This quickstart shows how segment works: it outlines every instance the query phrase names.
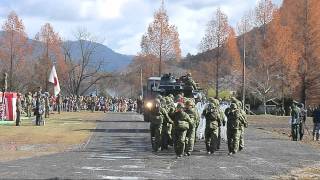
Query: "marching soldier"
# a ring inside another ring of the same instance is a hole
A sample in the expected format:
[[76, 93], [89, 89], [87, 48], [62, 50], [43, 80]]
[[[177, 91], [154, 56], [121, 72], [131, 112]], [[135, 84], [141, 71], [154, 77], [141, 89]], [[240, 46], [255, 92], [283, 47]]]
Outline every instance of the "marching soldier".
[[193, 103], [189, 100], [187, 100], [185, 106], [186, 104], [185, 112], [189, 115], [190, 119], [191, 120], [189, 129], [187, 130], [186, 147], [186, 155], [189, 156], [190, 156], [192, 151], [193, 151], [195, 141], [196, 131], [196, 127], [197, 123], [199, 120], [198, 114], [197, 113], [193, 107]]
[[221, 126], [223, 119], [222, 119], [220, 110], [218, 106], [216, 105], [214, 97], [209, 99], [209, 103], [207, 106], [204, 110], [202, 114], [205, 118], [206, 119], [205, 136], [205, 141], [207, 153], [210, 154], [214, 153], [217, 149], [218, 148], [219, 136], [219, 127]]
[[161, 142], [161, 138], [162, 126], [164, 118], [165, 114], [164, 116], [162, 109], [161, 111], [161, 104], [159, 99], [156, 99], [154, 103], [154, 106], [152, 110], [151, 109], [150, 127], [151, 139], [152, 147], [154, 152], [158, 152], [160, 150]]
[[162, 136], [161, 141], [162, 142], [161, 145], [162, 150], [167, 149], [168, 149], [168, 145], [172, 144], [172, 138], [171, 134], [172, 128], [172, 124], [173, 122], [170, 116], [169, 117], [169, 113], [171, 113], [172, 109], [170, 108], [172, 108], [169, 102], [167, 97], [161, 99], [161, 110], [164, 117], [162, 128], [162, 133], [161, 131]]
[[174, 136], [173, 134], [174, 144], [174, 149], [177, 156], [177, 158], [181, 158], [185, 151], [185, 146], [187, 131], [188, 130], [190, 126], [191, 120], [188, 114], [184, 112], [184, 107], [183, 103], [178, 103], [176, 110], [176, 111], [173, 116], [174, 116], [173, 119], [174, 125], [173, 123], [173, 128]]
[[239, 130], [240, 130], [239, 145], [239, 151], [243, 150], [244, 148], [244, 133], [245, 129], [248, 125], [246, 117], [246, 113], [242, 108], [242, 102], [236, 99], [237, 98], [232, 98], [232, 103], [235, 103], [237, 106], [237, 108], [240, 112], [241, 120], [242, 118], [244, 123], [240, 123]]
[[241, 124], [245, 125], [245, 122], [241, 115], [241, 113], [235, 103], [232, 103], [230, 106], [225, 112], [228, 119], [227, 124], [227, 131], [228, 145], [229, 155], [236, 154], [239, 149], [239, 144], [241, 131], [240, 128]]

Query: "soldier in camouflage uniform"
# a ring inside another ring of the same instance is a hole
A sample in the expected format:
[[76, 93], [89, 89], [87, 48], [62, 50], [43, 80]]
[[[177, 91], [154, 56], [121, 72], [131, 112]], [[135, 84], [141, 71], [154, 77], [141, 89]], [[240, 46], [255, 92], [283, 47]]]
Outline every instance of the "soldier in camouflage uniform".
[[299, 132], [301, 122], [300, 115], [300, 110], [297, 106], [298, 103], [294, 101], [292, 104], [291, 121], [291, 130], [292, 140], [294, 141], [298, 141], [300, 138], [300, 130]]
[[209, 99], [209, 103], [207, 106], [204, 110], [202, 114], [206, 119], [205, 136], [206, 149], [208, 154], [212, 154], [213, 153], [217, 150], [218, 146], [219, 138], [218, 140], [219, 132], [219, 128], [221, 125], [223, 120], [221, 115], [221, 111], [219, 107], [219, 106], [216, 105], [216, 103], [215, 99], [211, 98]]
[[190, 119], [191, 120], [189, 129], [187, 130], [186, 147], [186, 152], [185, 152], [187, 156], [190, 156], [192, 151], [193, 151], [195, 141], [196, 131], [197, 122], [199, 122], [199, 117], [196, 111], [193, 107], [194, 106], [192, 101], [191, 100], [187, 100], [185, 104], [186, 108], [185, 107], [185, 112], [189, 115]]
[[31, 118], [29, 117], [31, 117], [32, 107], [32, 100], [33, 102], [32, 93], [30, 92], [26, 94], [26, 99], [25, 97], [26, 101], [26, 107], [27, 117]]
[[[218, 107], [219, 113], [221, 117], [221, 122], [224, 127], [226, 123], [225, 119], [225, 117], [224, 113], [220, 107], [220, 102], [222, 101], [220, 97], [220, 100], [215, 99], [214, 102], [214, 104]], [[218, 137], [217, 150], [221, 149], [220, 148], [221, 142], [221, 123], [219, 126]]]
[[246, 127], [247, 129], [248, 124], [246, 116], [246, 112], [242, 109], [242, 102], [236, 99], [237, 98], [232, 98], [232, 103], [235, 103], [237, 106], [237, 108], [240, 112], [241, 118], [243, 119], [244, 123], [241, 123], [240, 126], [239, 130], [240, 130], [239, 148], [239, 150], [240, 152], [243, 148], [244, 150], [244, 132]]
[[184, 112], [184, 107], [183, 103], [178, 103], [176, 110], [176, 111], [173, 116], [173, 130], [174, 136], [173, 134], [174, 145], [174, 149], [177, 156], [177, 158], [181, 158], [184, 153], [185, 149], [185, 146], [187, 131], [189, 128], [191, 121], [191, 120], [188, 114]]
[[228, 119], [227, 126], [227, 131], [228, 145], [229, 155], [231, 155], [237, 153], [239, 149], [240, 134], [241, 134], [240, 128], [241, 124], [245, 124], [245, 122], [236, 104], [234, 103], [232, 103], [229, 108], [226, 109], [225, 113]]
[[168, 145], [171, 145], [172, 147], [172, 133], [171, 135], [172, 129], [172, 124], [173, 122], [171, 118], [172, 118], [172, 114], [174, 111], [174, 106], [171, 102], [169, 97], [166, 97], [163, 99], [164, 101], [163, 109], [165, 116], [162, 129], [162, 146], [161, 144], [162, 149], [168, 149]]
[[45, 118], [49, 118], [50, 103], [49, 98], [49, 93], [45, 93], [44, 101], [45, 105]]
[[21, 95], [20, 93], [17, 94], [16, 107], [16, 126], [20, 126], [21, 122], [21, 118], [20, 117], [22, 110]]
[[193, 90], [196, 90], [197, 88], [196, 84], [192, 78], [191, 73], [188, 73], [186, 77], [186, 82], [184, 83], [188, 86], [192, 87]]
[[40, 126], [43, 120], [42, 121], [42, 116], [44, 112], [44, 108], [43, 101], [41, 97], [41, 91], [38, 91], [36, 96], [36, 100], [35, 113], [34, 111], [36, 118], [36, 126]]
[[161, 108], [161, 103], [159, 99], [156, 99], [154, 105], [154, 106], [150, 112], [150, 124], [151, 142], [154, 153], [160, 150], [161, 142], [161, 138], [162, 126], [164, 119], [165, 116]]

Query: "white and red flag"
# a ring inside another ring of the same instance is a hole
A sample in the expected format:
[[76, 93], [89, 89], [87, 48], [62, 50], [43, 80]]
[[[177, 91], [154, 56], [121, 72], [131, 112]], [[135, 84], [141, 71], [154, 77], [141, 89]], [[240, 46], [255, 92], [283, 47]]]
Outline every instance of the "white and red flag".
[[57, 96], [60, 92], [60, 87], [58, 78], [57, 73], [54, 65], [53, 67], [50, 74], [49, 78], [49, 82], [53, 83], [54, 85], [54, 96]]

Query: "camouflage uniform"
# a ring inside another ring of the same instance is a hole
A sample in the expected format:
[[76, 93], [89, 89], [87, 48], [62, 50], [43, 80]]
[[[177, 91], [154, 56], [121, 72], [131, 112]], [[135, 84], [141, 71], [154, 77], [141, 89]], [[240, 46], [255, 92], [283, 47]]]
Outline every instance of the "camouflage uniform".
[[237, 107], [238, 106], [234, 103], [232, 103], [230, 107], [231, 108], [226, 109], [226, 115], [228, 119], [227, 126], [227, 130], [228, 146], [229, 154], [235, 154], [239, 149], [240, 134], [241, 134], [240, 128], [241, 124], [245, 124], [243, 117], [242, 118], [241, 113]]
[[31, 117], [32, 107], [32, 100], [33, 100], [31, 92], [29, 92], [26, 96], [26, 105], [27, 117], [31, 118], [29, 117]]
[[150, 125], [151, 141], [152, 147], [155, 152], [159, 151], [160, 150], [161, 142], [161, 138], [162, 126], [164, 119], [164, 115], [160, 105], [160, 100], [156, 99], [155, 101], [155, 105], [151, 111], [150, 114]]
[[196, 111], [192, 106], [193, 106], [193, 103], [189, 100], [187, 101], [186, 102], [186, 107], [185, 112], [189, 115], [190, 119], [191, 120], [189, 129], [187, 130], [186, 147], [186, 155], [190, 156], [192, 151], [193, 151], [195, 141], [196, 131], [197, 121], [198, 123], [199, 119], [198, 115]]
[[239, 150], [240, 152], [243, 148], [244, 150], [244, 132], [246, 127], [247, 129], [248, 123], [246, 117], [246, 113], [242, 108], [242, 103], [241, 101], [237, 101], [235, 102], [238, 108], [238, 109], [240, 112], [241, 117], [244, 121], [244, 123], [241, 123], [240, 126], [240, 133], [239, 146]]
[[292, 140], [294, 141], [298, 141], [299, 138], [300, 140], [300, 132], [299, 130], [301, 122], [300, 115], [300, 109], [296, 106], [295, 101], [292, 105], [291, 120], [291, 130]]
[[174, 121], [173, 127], [174, 136], [173, 134], [175, 154], [176, 152], [177, 158], [183, 157], [182, 156], [185, 150], [185, 146], [187, 131], [189, 128], [191, 120], [188, 114], [183, 111], [184, 105], [181, 103], [180, 102], [177, 106], [177, 111], [174, 113], [173, 118], [173, 123]]
[[[220, 104], [221, 100], [219, 100], [215, 99], [214, 102], [216, 106], [217, 108], [218, 106], [219, 113], [221, 118], [221, 122], [224, 127], [226, 123], [225, 119], [225, 117], [224, 113], [220, 107]], [[221, 123], [219, 126], [218, 139], [217, 147], [218, 151], [220, 149], [221, 141]]]
[[16, 102], [16, 126], [20, 126], [21, 121], [20, 117], [22, 110], [21, 95], [19, 92], [18, 95]]
[[47, 93], [44, 99], [45, 105], [45, 118], [49, 118], [49, 113], [50, 107], [49, 96]]
[[207, 153], [209, 154], [213, 153], [217, 150], [219, 141], [219, 133], [220, 127], [222, 122], [221, 111], [217, 105], [216, 104], [214, 99], [212, 98], [210, 98], [210, 102], [206, 108], [204, 110], [202, 114], [206, 119], [205, 136], [205, 141]]
[[36, 119], [36, 125], [39, 126], [41, 125], [42, 121], [42, 116], [44, 112], [44, 108], [42, 98], [41, 98], [39, 93], [38, 93], [36, 101], [35, 113]]
[[172, 117], [171, 113], [172, 114], [174, 110], [174, 105], [173, 107], [169, 97], [165, 97], [167, 98], [164, 98], [163, 113], [164, 111], [165, 116], [163, 124], [162, 133], [162, 146], [161, 144], [162, 149], [168, 149], [168, 145], [173, 145], [172, 142], [172, 124], [173, 122], [171, 118]]

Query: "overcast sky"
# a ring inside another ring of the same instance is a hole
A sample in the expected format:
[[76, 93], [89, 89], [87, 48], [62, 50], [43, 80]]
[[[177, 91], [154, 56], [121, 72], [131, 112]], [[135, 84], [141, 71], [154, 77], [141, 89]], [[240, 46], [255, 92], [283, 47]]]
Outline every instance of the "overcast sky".
[[[50, 22], [54, 28], [64, 39], [73, 40], [73, 34], [76, 29], [80, 27], [86, 27], [90, 32], [104, 40], [104, 44], [116, 51], [121, 53], [133, 55], [140, 51], [140, 45], [141, 37], [146, 30], [149, 23], [152, 22], [154, 11], [160, 7], [160, 0], [0, 0], [0, 23], [2, 24], [10, 11], [14, 10], [22, 18], [25, 25], [27, 33], [30, 37], [34, 37], [44, 23]], [[189, 52], [192, 54], [197, 54], [200, 41], [205, 31], [207, 22], [211, 19], [213, 14], [218, 6], [229, 16], [230, 23], [235, 26], [240, 17], [248, 10], [254, 8], [258, 0], [165, 0], [165, 6], [168, 12], [170, 23], [177, 25], [180, 36], [182, 52], [183, 56]], [[282, 0], [272, 0], [279, 6]]]

